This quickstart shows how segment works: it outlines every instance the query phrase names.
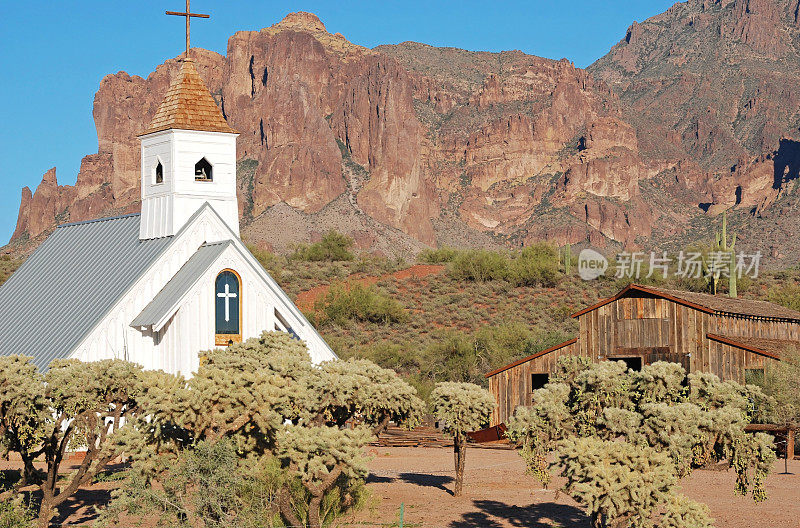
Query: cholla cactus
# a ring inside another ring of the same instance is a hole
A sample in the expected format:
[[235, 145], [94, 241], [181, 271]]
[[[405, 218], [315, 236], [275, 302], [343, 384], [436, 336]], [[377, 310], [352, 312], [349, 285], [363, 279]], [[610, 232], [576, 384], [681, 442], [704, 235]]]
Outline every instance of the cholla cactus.
[[561, 442], [556, 452], [557, 458], [555, 464], [562, 468], [561, 474], [566, 480], [564, 491], [587, 508], [593, 527], [598, 528], [646, 525], [661, 505], [667, 502], [677, 482], [677, 478], [666, 455], [655, 450], [630, 444], [588, 437], [567, 439]]
[[682, 495], [675, 494], [670, 497], [664, 509], [664, 512], [655, 528], [713, 528], [713, 519], [710, 518], [708, 508], [706, 505], [693, 501]]
[[[745, 433], [745, 427], [753, 416], [759, 416], [770, 400], [756, 386], [743, 386], [731, 381], [723, 382], [713, 374], [693, 373], [687, 377], [681, 365], [661, 362], [646, 366], [640, 373], [627, 370], [621, 362], [604, 362], [589, 365], [570, 357], [560, 359], [552, 382], [534, 392], [531, 407], [518, 409], [508, 423], [507, 436], [518, 445], [531, 473], [546, 485], [550, 478], [546, 458], [555, 451], [562, 465], [569, 462], [567, 491], [576, 499], [586, 504], [597, 522], [633, 526], [708, 526], [710, 522], [698, 505], [689, 505], [667, 493], [654, 505], [662, 487], [639, 489], [647, 484], [638, 473], [646, 465], [656, 478], [670, 473], [675, 479], [685, 477], [695, 468], [724, 461], [737, 472], [736, 493], [750, 493], [756, 502], [765, 499], [764, 480], [775, 458], [769, 438]], [[599, 497], [604, 485], [619, 492]], [[624, 482], [609, 482], [629, 473]]]
[[453, 436], [456, 477], [454, 488], [454, 496], [460, 496], [463, 488], [463, 479], [466, 451], [466, 433], [478, 430], [487, 422], [489, 416], [496, 405], [493, 396], [486, 390], [474, 384], [468, 383], [442, 382], [437, 384], [431, 395], [432, 411], [442, 425], [444, 431]]
[[308, 506], [307, 523], [303, 522], [296, 512], [290, 487], [281, 488], [278, 497], [278, 501], [281, 514], [290, 526], [306, 526], [318, 528], [323, 526], [322, 504], [326, 494], [336, 483], [342, 477], [353, 479], [366, 477], [368, 473], [367, 463], [368, 459], [364, 452], [364, 446], [374, 439], [372, 433], [365, 428], [343, 429], [328, 426], [316, 427], [306, 427], [294, 425], [285, 425], [278, 434], [275, 454], [285, 472], [301, 481], [310, 496]]
[[570, 386], [563, 383], [549, 383], [544, 387], [533, 392], [531, 407], [518, 407], [516, 411], [507, 424], [506, 436], [521, 447], [521, 455], [526, 461], [529, 473], [547, 487], [551, 479], [547, 461], [547, 456], [555, 442], [573, 434], [575, 430], [575, 419], [567, 405], [567, 401], [570, 393]]
[[[86, 363], [74, 359], [53, 361], [46, 375], [42, 375], [30, 362], [30, 358], [13, 356], [0, 358], [0, 431], [4, 451], [17, 451], [23, 458], [22, 482], [39, 484], [41, 496], [37, 521], [38, 526], [47, 527], [60, 506], [80, 488], [88, 483], [123, 450], [118, 442], [119, 432], [125, 422], [134, 419], [140, 410], [143, 376], [142, 367], [120, 360], [108, 360]], [[67, 448], [87, 448], [81, 468], [65, 479], [61, 479], [61, 466]], [[40, 456], [44, 458], [47, 467], [43, 478], [32, 467], [32, 459]], [[9, 501], [20, 491], [17, 487], [0, 494], [0, 500]]]
[[[390, 420], [414, 425], [422, 413], [423, 406], [414, 389], [391, 371], [364, 360], [337, 361], [314, 367], [304, 344], [282, 333], [266, 332], [260, 336], [230, 347], [201, 353], [205, 360], [190, 380], [155, 372], [146, 392], [148, 416], [139, 422], [127, 438], [128, 450], [138, 470], [150, 475], [159, 475], [182, 450], [193, 448], [201, 442], [211, 446], [223, 439], [230, 439], [240, 455], [257, 459], [276, 457], [281, 461], [286, 478], [279, 493], [281, 514], [288, 525], [318, 527], [324, 520], [325, 502], [366, 474], [363, 449]], [[356, 429], [345, 429], [347, 422], [361, 423]]]

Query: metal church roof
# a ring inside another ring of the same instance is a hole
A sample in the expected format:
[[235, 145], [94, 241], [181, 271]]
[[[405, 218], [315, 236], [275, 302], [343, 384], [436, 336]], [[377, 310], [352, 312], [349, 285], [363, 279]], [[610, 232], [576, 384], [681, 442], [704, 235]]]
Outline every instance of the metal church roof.
[[53, 359], [66, 357], [170, 244], [172, 237], [139, 241], [139, 214], [119, 217], [62, 225], [50, 236], [0, 288], [0, 355], [20, 354], [33, 357], [32, 362], [41, 370], [45, 370]]
[[186, 294], [217, 259], [234, 242], [226, 241], [213, 244], [208, 244], [201, 246], [154, 298], [129, 325], [133, 327], [142, 327], [153, 326], [157, 332], [175, 312]]

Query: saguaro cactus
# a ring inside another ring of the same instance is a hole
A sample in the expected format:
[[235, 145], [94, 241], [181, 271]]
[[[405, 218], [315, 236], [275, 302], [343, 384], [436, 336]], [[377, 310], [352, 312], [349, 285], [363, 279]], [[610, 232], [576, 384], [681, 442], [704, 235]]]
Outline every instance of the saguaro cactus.
[[[734, 232], [729, 244], [727, 234], [727, 213], [723, 212], [721, 232], [715, 230], [715, 237], [712, 246], [712, 253], [725, 253], [729, 254], [728, 268], [728, 286], [729, 296], [734, 297], [738, 297], [737, 286], [735, 246], [737, 236]], [[704, 272], [711, 287], [712, 294], [716, 294], [721, 277], [723, 264], [712, 258], [707, 262], [703, 258], [703, 264]]]
[[728, 243], [727, 234], [727, 214], [723, 211], [722, 228], [721, 233], [717, 232], [716, 237], [715, 250], [730, 254], [729, 263], [729, 271], [728, 275], [729, 285], [729, 296], [734, 298], [738, 296], [737, 285], [735, 247], [737, 233], [733, 233], [730, 243]]
[[564, 249], [564, 258], [565, 274], [570, 276], [571, 272], [571, 261], [572, 257], [571, 248], [571, 244], [567, 243]]

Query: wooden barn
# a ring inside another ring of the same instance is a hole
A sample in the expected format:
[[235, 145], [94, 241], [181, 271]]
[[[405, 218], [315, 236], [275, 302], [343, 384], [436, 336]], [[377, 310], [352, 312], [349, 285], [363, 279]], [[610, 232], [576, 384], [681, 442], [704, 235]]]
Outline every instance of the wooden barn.
[[681, 363], [688, 372], [701, 371], [714, 373], [724, 380], [753, 381], [763, 376], [766, 363], [779, 360], [781, 353], [792, 348], [800, 349], [800, 312], [768, 302], [657, 288], [631, 284], [614, 296], [573, 314], [580, 324], [578, 337], [495, 370], [487, 374], [490, 389], [499, 403], [492, 417], [492, 425], [503, 424], [519, 405], [530, 405], [532, 391], [546, 384], [560, 356], [576, 354], [589, 357], [592, 361], [623, 360], [633, 369], [660, 360]]

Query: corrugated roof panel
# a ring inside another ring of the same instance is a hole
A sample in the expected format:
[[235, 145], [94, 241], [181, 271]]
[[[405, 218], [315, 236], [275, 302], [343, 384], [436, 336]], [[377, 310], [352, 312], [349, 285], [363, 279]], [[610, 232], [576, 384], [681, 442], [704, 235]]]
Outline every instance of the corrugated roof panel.
[[220, 243], [203, 245], [198, 250], [181, 268], [175, 275], [130, 324], [134, 327], [142, 327], [156, 325], [173, 314], [178, 307], [181, 300], [202, 275], [233, 242], [227, 241]]
[[155, 260], [170, 243], [173, 237], [140, 241], [139, 236], [139, 214], [60, 226], [0, 288], [0, 355], [20, 354], [34, 357], [33, 363], [43, 371], [53, 359], [66, 357]]

